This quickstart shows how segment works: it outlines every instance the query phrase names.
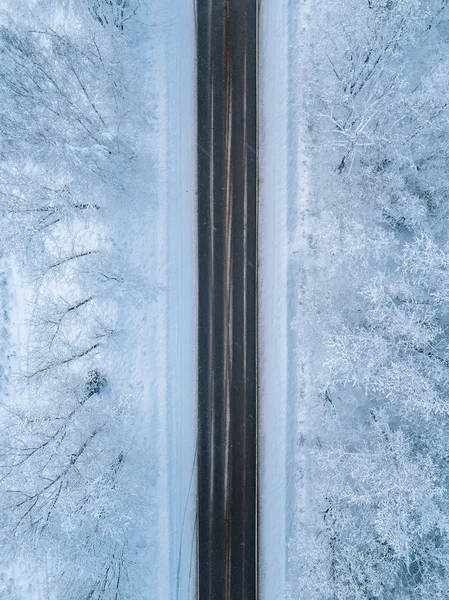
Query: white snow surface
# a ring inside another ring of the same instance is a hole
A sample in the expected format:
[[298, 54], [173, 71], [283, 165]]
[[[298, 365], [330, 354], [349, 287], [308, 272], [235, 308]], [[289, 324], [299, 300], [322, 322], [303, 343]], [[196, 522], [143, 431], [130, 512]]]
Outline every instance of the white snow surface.
[[287, 598], [289, 582], [289, 543], [295, 535], [299, 507], [307, 506], [307, 485], [298, 486], [298, 472], [306, 465], [307, 453], [298, 452], [298, 439], [307, 426], [308, 361], [306, 352], [301, 345], [300, 304], [305, 301], [307, 273], [309, 195], [307, 159], [302, 150], [302, 141], [306, 134], [302, 116], [299, 43], [302, 29], [307, 27], [308, 0], [281, 0], [280, 2], [261, 2], [260, 38], [261, 42], [260, 57], [260, 230], [259, 234], [260, 268], [260, 460], [260, 587], [262, 600], [281, 600]]
[[155, 0], [147, 3], [145, 22], [150, 35], [141, 50], [148, 53], [147, 70], [142, 75], [155, 111], [155, 128], [148, 142], [148, 178], [140, 184], [144, 200], [142, 213], [128, 214], [128, 220], [120, 224], [121, 231], [125, 231], [137, 269], [145, 271], [150, 279], [158, 281], [157, 300], [145, 302], [140, 313], [127, 314], [126, 304], [122, 307], [124, 328], [134, 332], [133, 346], [126, 361], [118, 355], [119, 368], [132, 369], [135, 383], [140, 382], [148, 437], [154, 441], [157, 476], [155, 499], [156, 511], [153, 531], [148, 532], [155, 540], [153, 554], [147, 567], [153, 572], [154, 589], [148, 591], [148, 599], [187, 600], [193, 597], [195, 586], [195, 518], [196, 386], [196, 214], [194, 12], [191, 4], [182, 0]]

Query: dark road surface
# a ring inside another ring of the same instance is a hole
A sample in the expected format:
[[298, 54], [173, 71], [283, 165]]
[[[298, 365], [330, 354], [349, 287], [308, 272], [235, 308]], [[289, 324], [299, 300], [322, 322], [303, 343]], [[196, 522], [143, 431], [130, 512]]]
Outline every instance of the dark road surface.
[[257, 117], [257, 0], [197, 0], [198, 200], [199, 303], [198, 454], [198, 600], [254, 600], [258, 597], [257, 580], [257, 273]]

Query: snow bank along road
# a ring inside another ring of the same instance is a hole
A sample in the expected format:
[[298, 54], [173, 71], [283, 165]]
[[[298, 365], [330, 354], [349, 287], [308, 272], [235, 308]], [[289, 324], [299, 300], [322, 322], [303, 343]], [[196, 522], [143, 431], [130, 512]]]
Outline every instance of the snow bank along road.
[[307, 431], [309, 410], [305, 403], [309, 378], [304, 340], [301, 335], [299, 312], [305, 300], [309, 241], [308, 164], [304, 151], [304, 141], [307, 137], [303, 96], [302, 69], [306, 69], [300, 50], [308, 20], [309, 0], [267, 0], [260, 3], [260, 83], [259, 88], [260, 128], [260, 164], [259, 309], [259, 369], [260, 373], [259, 412], [259, 487], [261, 532], [259, 538], [259, 579], [260, 595], [263, 600], [284, 600], [289, 597], [288, 586], [293, 581], [288, 546], [297, 533], [300, 502], [302, 507], [308, 506], [306, 479], [299, 484], [299, 471], [307, 472], [307, 452], [299, 446], [300, 432]]
[[198, 411], [198, 597], [202, 600], [251, 600], [257, 598], [257, 274], [257, 169], [256, 156], [257, 134], [256, 109], [257, 93], [257, 0], [202, 0], [197, 2], [198, 200], [199, 340]]

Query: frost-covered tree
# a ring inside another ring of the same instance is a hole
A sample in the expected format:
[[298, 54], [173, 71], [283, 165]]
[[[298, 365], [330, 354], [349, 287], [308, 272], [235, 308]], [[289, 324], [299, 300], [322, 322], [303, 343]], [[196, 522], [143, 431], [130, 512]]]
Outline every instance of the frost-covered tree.
[[122, 31], [123, 31], [126, 22], [137, 12], [138, 4], [132, 0], [86, 0], [87, 5], [89, 10], [96, 20], [104, 27], [115, 27]]
[[56, 30], [38, 18], [16, 21], [13, 10], [0, 21], [0, 93], [2, 100], [0, 111], [0, 182], [2, 242], [8, 244], [13, 240], [23, 244], [53, 235], [54, 229], [69, 224], [73, 219], [87, 221], [114, 199], [114, 189], [119, 190], [123, 184], [123, 173], [132, 158], [132, 146], [120, 130], [123, 117], [128, 109], [125, 99], [126, 78], [118, 55], [126, 55], [123, 41], [91, 20], [88, 24], [82, 22], [67, 31], [60, 27]]
[[308, 332], [314, 364], [316, 398], [321, 404], [321, 427], [311, 461], [317, 481], [314, 497], [318, 513], [292, 545], [292, 598], [340, 599], [420, 599], [447, 597], [449, 530], [447, 521], [449, 482], [446, 474], [449, 436], [449, 347], [447, 302], [449, 250], [446, 166], [449, 156], [448, 134], [447, 65], [449, 6], [441, 1], [400, 0], [372, 2], [311, 2], [310, 23], [301, 48], [303, 61], [308, 59], [306, 101], [315, 208], [312, 256], [316, 278], [310, 284], [310, 304], [303, 309], [304, 331]]
[[[1, 544], [3, 560], [15, 560], [30, 548], [42, 555], [51, 556], [51, 571], [64, 573], [69, 568], [70, 579], [63, 577], [61, 585], [69, 587], [79, 578], [76, 589], [87, 596], [87, 586], [92, 586], [92, 598], [112, 598], [118, 589], [123, 593], [127, 588], [126, 573], [135, 557], [136, 549], [129, 546], [139, 542], [137, 524], [148, 516], [140, 503], [139, 477], [147, 479], [145, 465], [130, 459], [133, 434], [137, 429], [129, 398], [115, 397], [108, 388], [107, 379], [98, 369], [91, 369], [85, 373], [80, 365], [77, 373], [67, 369], [64, 384], [55, 377], [46, 379], [44, 388], [39, 389], [41, 400], [32, 411], [4, 407], [2, 416], [3, 436], [0, 461]], [[62, 597], [78, 597], [73, 590]], [[84, 361], [84, 370], [92, 365], [92, 361]], [[48, 390], [48, 402], [41, 396]], [[55, 386], [59, 402], [55, 402]]]
[[130, 85], [132, 73], [126, 29], [139, 5], [129, 0], [108, 0], [19, 2], [6, 0], [0, 13], [0, 251], [20, 274], [34, 300], [27, 308], [27, 345], [19, 372], [13, 374], [13, 393], [3, 398], [0, 408], [0, 554], [10, 597], [24, 600], [28, 592], [13, 588], [15, 565], [24, 565], [19, 580], [31, 569], [45, 570], [49, 597], [63, 600], [137, 598], [146, 597], [144, 561], [149, 542], [146, 535], [146, 524], [151, 521], [150, 486], [153, 477], [134, 395], [127, 389], [113, 389], [113, 364], [116, 300], [128, 287], [134, 292], [138, 285], [122, 260], [107, 225], [115, 207], [122, 202], [136, 153], [127, 121], [135, 108]]

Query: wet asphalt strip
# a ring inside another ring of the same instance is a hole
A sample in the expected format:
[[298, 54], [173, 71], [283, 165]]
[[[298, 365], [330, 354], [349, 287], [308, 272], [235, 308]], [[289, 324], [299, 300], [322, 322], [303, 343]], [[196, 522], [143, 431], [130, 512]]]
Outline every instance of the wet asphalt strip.
[[201, 600], [255, 600], [258, 596], [257, 573], [257, 238], [257, 29], [258, 0], [196, 0], [197, 46], [198, 283], [199, 299], [198, 328], [198, 466], [197, 493], [198, 558], [197, 597]]

